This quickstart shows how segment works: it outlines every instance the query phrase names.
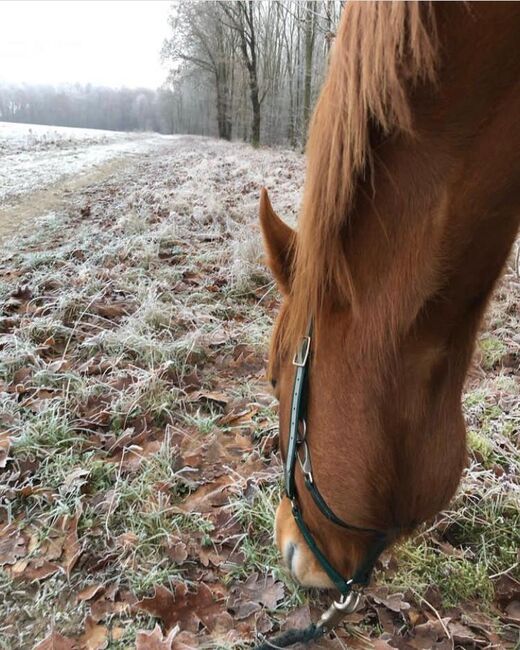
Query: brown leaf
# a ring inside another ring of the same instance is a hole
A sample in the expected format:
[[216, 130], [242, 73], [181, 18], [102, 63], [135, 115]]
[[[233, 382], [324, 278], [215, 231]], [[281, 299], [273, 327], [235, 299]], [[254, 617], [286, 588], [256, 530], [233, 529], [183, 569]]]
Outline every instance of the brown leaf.
[[468, 627], [459, 622], [454, 621], [450, 621], [447, 626], [452, 638], [456, 643], [465, 644], [486, 644], [487, 642], [485, 638], [480, 638]]
[[28, 385], [32, 376], [33, 370], [28, 367], [22, 367], [15, 372], [12, 377], [12, 385], [17, 385], [19, 384]]
[[8, 524], [0, 529], [0, 566], [8, 564], [14, 564], [18, 558], [25, 556], [28, 550], [26, 541], [19, 531], [16, 525], [12, 524]]
[[283, 624], [281, 629], [284, 630], [294, 628], [306, 628], [312, 622], [311, 618], [310, 609], [308, 603], [296, 609], [291, 611], [286, 618]]
[[85, 631], [78, 639], [82, 648], [86, 650], [104, 650], [108, 645], [108, 631], [106, 627], [95, 622], [93, 618], [88, 614], [84, 623]]
[[86, 587], [78, 592], [77, 597], [77, 601], [86, 601], [90, 600], [96, 596], [101, 594], [105, 589], [104, 585], [97, 583], [99, 584], [94, 584]]
[[183, 564], [188, 557], [188, 553], [186, 545], [179, 537], [173, 537], [173, 536], [168, 539], [168, 543], [166, 551], [169, 557], [177, 564]]
[[126, 549], [130, 548], [134, 548], [139, 540], [138, 535], [130, 531], [121, 534], [114, 539], [115, 545], [117, 548]]
[[230, 398], [226, 394], [222, 392], [212, 391], [197, 391], [197, 392], [190, 394], [189, 401], [198, 401], [202, 399], [209, 401], [215, 402], [222, 405], [226, 405]]
[[136, 650], [171, 650], [174, 638], [178, 633], [178, 628], [173, 628], [170, 632], [167, 637], [164, 636], [159, 626], [157, 624], [153, 631], [138, 631], [136, 638]]
[[138, 600], [129, 591], [115, 592], [116, 588], [112, 585], [103, 595], [92, 602], [90, 612], [94, 621], [98, 622], [105, 619], [107, 616], [121, 614], [131, 608]]
[[90, 473], [89, 471], [83, 468], [78, 467], [73, 470], [67, 474], [63, 483], [63, 487], [67, 493], [68, 492], [86, 483], [86, 477], [88, 477]]
[[512, 624], [520, 625], [520, 600], [515, 600], [510, 603], [505, 609], [507, 616], [503, 619]]
[[[425, 624], [417, 625], [414, 629], [414, 635], [410, 642], [413, 648], [424, 650], [429, 650], [433, 648], [437, 648], [440, 650], [439, 643], [443, 643], [447, 638], [445, 628], [451, 619], [447, 618], [441, 620], [442, 622], [437, 619], [429, 619]], [[447, 647], [452, 647], [452, 643]]]
[[495, 598], [504, 609], [507, 605], [507, 604], [515, 600], [520, 600], [520, 582], [508, 574], [504, 574], [497, 579], [494, 583], [495, 591]]
[[133, 311], [131, 304], [126, 301], [122, 301], [107, 303], [99, 301], [92, 304], [90, 310], [92, 313], [97, 314], [109, 320], [115, 320], [127, 315]]
[[77, 528], [80, 514], [79, 512], [71, 518], [66, 536], [64, 542], [64, 551], [61, 560], [67, 576], [69, 577], [72, 570], [80, 556], [82, 551], [77, 534]]
[[135, 606], [138, 610], [145, 611], [162, 620], [167, 630], [172, 629], [175, 625], [179, 625], [181, 629], [198, 632], [200, 622], [210, 631], [214, 631], [217, 627], [229, 629], [232, 625], [232, 620], [223, 607], [222, 598], [215, 598], [212, 592], [206, 584], [200, 583], [197, 590], [190, 592], [185, 584], [177, 584], [174, 594], [165, 587], [157, 586], [153, 596], [137, 602]]
[[467, 626], [477, 631], [482, 634], [493, 644], [497, 644], [499, 640], [495, 632], [496, 625], [494, 620], [489, 616], [471, 606], [467, 605], [461, 615], [461, 622]]
[[200, 639], [194, 634], [190, 632], [185, 631], [181, 631], [175, 638], [173, 641], [172, 650], [197, 650], [200, 646]]
[[181, 503], [177, 506], [180, 512], [190, 512], [207, 513], [212, 511], [215, 507], [225, 505], [229, 499], [229, 491], [234, 482], [232, 477], [228, 475], [223, 475], [216, 480], [201, 487], [190, 495]]
[[10, 573], [14, 578], [20, 578], [27, 581], [36, 581], [43, 580], [49, 577], [59, 571], [60, 567], [56, 564], [45, 559], [39, 558], [38, 559], [29, 561], [25, 560], [20, 560], [12, 566]]
[[232, 589], [230, 598], [227, 606], [235, 613], [235, 617], [239, 620], [247, 617], [260, 609], [262, 605], [270, 609], [274, 609], [279, 601], [283, 599], [284, 595], [284, 586], [282, 582], [277, 582], [270, 576], [260, 578], [258, 574], [253, 574], [242, 584], [238, 585]]
[[404, 595], [401, 593], [397, 593], [389, 594], [388, 588], [384, 587], [380, 587], [371, 591], [371, 596], [376, 603], [381, 604], [391, 611], [397, 613], [410, 609], [410, 604], [404, 600]]
[[0, 432], [0, 469], [5, 469], [6, 465], [9, 458], [9, 453], [11, 445], [10, 435], [8, 431]]
[[35, 646], [34, 645], [33, 650], [77, 650], [78, 646], [75, 640], [66, 637], [55, 631], [51, 631], [48, 636]]

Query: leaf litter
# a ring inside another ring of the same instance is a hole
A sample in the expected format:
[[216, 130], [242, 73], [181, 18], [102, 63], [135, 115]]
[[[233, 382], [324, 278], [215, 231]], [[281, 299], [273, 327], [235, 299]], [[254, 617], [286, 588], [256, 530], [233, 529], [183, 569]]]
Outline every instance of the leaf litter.
[[[276, 209], [292, 222], [297, 212], [304, 165], [298, 154], [182, 136], [161, 144], [160, 155], [144, 151], [133, 166], [69, 195], [66, 209], [4, 245], [0, 273], [0, 498], [1, 648], [135, 648], [141, 649], [248, 648], [257, 637], [316, 620], [328, 597], [298, 589], [283, 569], [272, 541], [274, 511], [280, 492], [280, 463], [277, 456], [276, 406], [264, 379], [268, 335], [279, 303], [276, 290], [264, 267], [256, 218], [258, 190], [264, 184], [271, 188]], [[322, 640], [316, 647], [389, 648], [514, 648], [519, 636], [518, 536], [511, 531], [518, 520], [519, 352], [518, 275], [510, 265], [498, 291], [465, 397], [472, 461], [452, 508], [423, 529], [415, 540], [383, 557], [364, 604], [331, 638]], [[479, 551], [484, 544], [490, 560], [486, 566]]]

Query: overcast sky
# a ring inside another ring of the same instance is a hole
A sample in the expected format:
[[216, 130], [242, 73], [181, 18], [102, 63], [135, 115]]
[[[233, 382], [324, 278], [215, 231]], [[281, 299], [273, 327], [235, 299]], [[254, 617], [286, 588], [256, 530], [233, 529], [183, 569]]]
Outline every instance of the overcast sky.
[[0, 81], [38, 83], [80, 82], [116, 86], [141, 86], [156, 88], [166, 79], [167, 71], [161, 64], [159, 54], [163, 40], [168, 34], [167, 18], [170, 4], [167, 0], [112, 0], [12, 1], [0, 0]]

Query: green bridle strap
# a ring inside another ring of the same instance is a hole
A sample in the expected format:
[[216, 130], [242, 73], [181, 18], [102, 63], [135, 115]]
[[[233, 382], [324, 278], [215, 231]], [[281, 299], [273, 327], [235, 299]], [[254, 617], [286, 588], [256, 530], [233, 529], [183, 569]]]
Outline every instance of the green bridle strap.
[[[307, 444], [305, 440], [308, 399], [308, 377], [311, 354], [310, 350], [312, 331], [312, 322], [310, 322], [305, 336], [292, 364], [296, 366], [291, 404], [289, 435], [285, 465], [285, 481], [286, 493], [292, 504], [292, 513], [300, 531], [311, 551], [325, 572], [344, 598], [351, 592], [354, 585], [364, 585], [368, 584], [374, 566], [379, 556], [388, 545], [390, 531], [386, 532], [374, 529], [355, 526], [341, 520], [326, 503], [314, 482]], [[300, 461], [304, 475], [304, 484], [311, 495], [319, 511], [334, 524], [361, 533], [369, 533], [375, 536], [361, 565], [350, 579], [346, 580], [332, 565], [318, 546], [303, 518], [297, 497], [295, 480], [296, 462], [300, 445], [304, 447], [305, 457], [304, 462]]]
[[293, 500], [292, 507], [293, 516], [298, 526], [300, 531], [311, 551], [335, 586], [342, 595], [346, 596], [350, 593], [353, 584], [353, 580], [345, 580], [341, 575], [330, 563], [317, 545], [312, 535], [303, 520], [300, 509]]

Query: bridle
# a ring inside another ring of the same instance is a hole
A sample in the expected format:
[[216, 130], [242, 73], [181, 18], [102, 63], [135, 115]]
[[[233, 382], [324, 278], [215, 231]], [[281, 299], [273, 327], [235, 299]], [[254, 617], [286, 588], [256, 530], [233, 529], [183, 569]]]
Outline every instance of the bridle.
[[[313, 476], [310, 454], [306, 437], [307, 427], [306, 422], [308, 402], [308, 379], [311, 356], [312, 320], [293, 360], [295, 371], [291, 404], [289, 434], [285, 467], [285, 491], [292, 504], [292, 513], [300, 531], [311, 551], [332, 582], [341, 594], [340, 600], [334, 602], [322, 616], [317, 625], [329, 631], [347, 614], [353, 612], [359, 604], [362, 588], [368, 584], [375, 564], [380, 555], [389, 544], [392, 531], [384, 531], [351, 525], [338, 517], [328, 505], [319, 491]], [[295, 475], [297, 460], [304, 477], [304, 484], [320, 512], [330, 521], [336, 525], [355, 532], [371, 534], [374, 539], [361, 565], [351, 577], [347, 579], [336, 570], [318, 546], [312, 534], [303, 519], [296, 490]]]

